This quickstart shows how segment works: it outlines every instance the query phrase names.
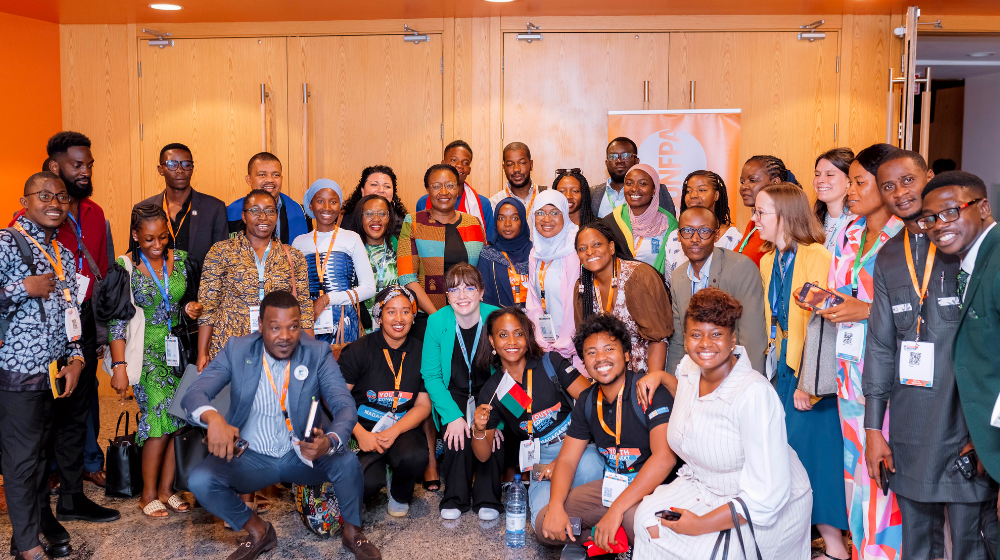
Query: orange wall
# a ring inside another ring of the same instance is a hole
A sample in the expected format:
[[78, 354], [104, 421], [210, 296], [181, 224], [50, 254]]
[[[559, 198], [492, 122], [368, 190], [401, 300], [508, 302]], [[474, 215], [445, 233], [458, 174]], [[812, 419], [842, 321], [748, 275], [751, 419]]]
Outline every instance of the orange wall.
[[0, 227], [5, 227], [13, 213], [21, 207], [19, 201], [25, 180], [32, 174], [41, 170], [41, 165], [46, 156], [45, 147], [48, 138], [61, 129], [62, 112], [61, 103], [59, 25], [4, 13], [0, 14], [0, 60], [2, 60], [4, 85], [0, 89], [0, 107], [4, 108], [4, 121], [0, 138], [0, 158], [3, 168], [0, 178]]

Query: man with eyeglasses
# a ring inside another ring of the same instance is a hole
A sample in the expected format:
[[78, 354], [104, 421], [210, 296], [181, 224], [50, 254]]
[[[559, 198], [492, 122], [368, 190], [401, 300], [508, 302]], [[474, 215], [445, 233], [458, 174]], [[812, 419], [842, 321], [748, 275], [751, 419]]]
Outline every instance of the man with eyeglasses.
[[[248, 171], [245, 179], [249, 187], [249, 191], [260, 189], [269, 192], [277, 203], [278, 219], [274, 232], [283, 244], [290, 244], [300, 235], [310, 232], [312, 228], [311, 221], [307, 218], [301, 205], [282, 191], [283, 178], [281, 161], [273, 154], [268, 152], [260, 152], [251, 157], [247, 165]], [[232, 237], [245, 230], [246, 225], [242, 219], [244, 198], [240, 198], [226, 207], [229, 223], [229, 236]]]
[[[876, 260], [873, 278], [873, 299], [868, 320], [862, 388], [864, 396], [865, 455], [869, 477], [880, 489], [882, 464], [897, 502], [902, 525], [902, 548], [910, 558], [942, 558], [946, 512], [948, 517], [954, 558], [985, 559], [985, 551], [978, 530], [983, 503], [997, 490], [990, 490], [988, 479], [975, 476], [975, 458], [970, 460], [971, 470], [963, 474], [961, 456], [972, 448], [966, 419], [977, 422], [960, 403], [955, 360], [962, 359], [952, 351], [963, 313], [958, 284], [960, 258], [933, 246], [919, 223], [927, 223], [922, 210], [924, 191], [934, 176], [918, 153], [896, 149], [883, 157], [876, 172], [877, 188], [889, 211], [904, 221], [906, 229], [885, 243]], [[888, 422], [888, 442], [881, 430]], [[871, 493], [881, 495], [883, 491], [872, 487]], [[990, 398], [989, 416], [996, 395]]]
[[688, 260], [687, 265], [678, 266], [671, 274], [670, 292], [672, 309], [674, 316], [674, 331], [669, 342], [666, 371], [674, 372], [685, 354], [683, 321], [692, 295], [704, 287], [712, 287], [720, 289], [736, 298], [743, 306], [743, 318], [737, 321], [735, 332], [738, 345], [745, 347], [753, 369], [763, 371], [767, 341], [765, 332], [758, 323], [764, 316], [764, 295], [761, 277], [755, 263], [749, 257], [714, 245], [714, 238], [719, 226], [714, 212], [704, 207], [691, 207], [681, 214], [678, 231], [679, 240], [684, 254]]
[[489, 198], [495, 214], [497, 204], [506, 198], [511, 197], [518, 199], [526, 209], [530, 209], [535, 196], [538, 192], [546, 190], [547, 187], [534, 184], [531, 174], [534, 166], [529, 147], [521, 142], [512, 142], [503, 148], [502, 157], [502, 169], [508, 184], [500, 191]]
[[[591, 191], [592, 210], [597, 217], [602, 218], [609, 214], [615, 208], [625, 203], [624, 184], [625, 176], [632, 167], [640, 162], [638, 155], [638, 148], [634, 141], [626, 137], [617, 137], [610, 142], [606, 149], [606, 165], [609, 176], [608, 180], [590, 181]], [[659, 206], [672, 215], [676, 215], [675, 205], [671, 196], [665, 187], [660, 189]]]
[[138, 204], [151, 204], [163, 208], [169, 219], [168, 228], [170, 236], [169, 247], [186, 251], [200, 269], [208, 252], [213, 244], [229, 238], [225, 204], [218, 198], [194, 190], [191, 185], [194, 169], [193, 153], [185, 144], [169, 143], [161, 149], [157, 171], [163, 177], [165, 185], [164, 191], [143, 201]]

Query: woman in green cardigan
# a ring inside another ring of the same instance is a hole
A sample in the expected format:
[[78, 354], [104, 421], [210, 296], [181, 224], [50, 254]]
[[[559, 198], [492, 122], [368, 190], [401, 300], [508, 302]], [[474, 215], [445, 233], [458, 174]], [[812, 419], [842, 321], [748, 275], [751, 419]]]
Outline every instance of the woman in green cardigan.
[[444, 491], [440, 505], [441, 517], [446, 520], [457, 519], [470, 508], [477, 511], [480, 519], [489, 521], [497, 518], [502, 508], [500, 498], [503, 453], [494, 453], [486, 463], [478, 461], [472, 449], [471, 438], [472, 415], [479, 404], [476, 399], [491, 374], [491, 370], [474, 366], [477, 362], [484, 363], [489, 360], [477, 360], [477, 355], [491, 352], [484, 326], [486, 317], [498, 307], [482, 303], [484, 288], [481, 275], [476, 267], [467, 263], [460, 263], [453, 266], [445, 275], [445, 289], [449, 305], [430, 315], [424, 337], [421, 372], [433, 406], [432, 416], [438, 429], [444, 427], [444, 452], [441, 469]]

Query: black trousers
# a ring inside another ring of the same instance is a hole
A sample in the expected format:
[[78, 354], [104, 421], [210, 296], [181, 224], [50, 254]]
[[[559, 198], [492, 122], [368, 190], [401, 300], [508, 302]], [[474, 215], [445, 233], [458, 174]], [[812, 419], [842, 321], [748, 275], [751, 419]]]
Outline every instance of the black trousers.
[[[502, 445], [486, 462], [479, 462], [473, 450], [471, 437], [464, 437], [464, 449], [450, 449], [447, 441], [444, 442], [444, 451], [440, 470], [444, 489], [439, 509], [458, 509], [463, 512], [469, 511], [470, 507], [477, 512], [484, 506], [502, 512], [501, 495], [501, 477], [504, 466], [504, 450]], [[460, 410], [465, 411], [466, 403], [463, 398], [462, 401], [454, 400]], [[442, 435], [446, 429], [442, 425]]]
[[944, 557], [944, 537], [945, 509], [947, 511], [953, 549], [952, 557], [958, 560], [984, 560], [988, 559], [986, 546], [979, 532], [979, 520], [983, 514], [997, 515], [990, 502], [972, 503], [929, 503], [913, 501], [896, 494], [902, 521], [902, 560], [930, 560]]
[[58, 426], [58, 430], [52, 432], [52, 439], [48, 444], [49, 455], [55, 459], [56, 467], [61, 479], [60, 494], [65, 495], [83, 492], [84, 452], [87, 436], [87, 422], [94, 402], [97, 389], [96, 373], [98, 362], [96, 355], [97, 346], [96, 329], [92, 307], [88, 301], [80, 308], [82, 325], [81, 345], [85, 362], [77, 387], [69, 397], [56, 400], [53, 409], [53, 425]]
[[379, 493], [387, 485], [386, 466], [392, 468], [392, 477], [391, 486], [388, 490], [392, 498], [398, 503], [409, 503], [412, 497], [416, 481], [424, 472], [429, 460], [426, 437], [421, 426], [417, 427], [399, 435], [388, 450], [383, 455], [376, 452], [359, 452], [358, 457], [364, 471], [364, 498], [367, 499]]
[[2, 453], [2, 469], [4, 477], [4, 488], [13, 535], [13, 542], [19, 551], [26, 551], [40, 545], [38, 537], [40, 530], [40, 507], [49, 507], [49, 496], [47, 490], [47, 463], [45, 459], [44, 448], [49, 439], [52, 428], [53, 399], [50, 390], [17, 392], [0, 390], [0, 449]]

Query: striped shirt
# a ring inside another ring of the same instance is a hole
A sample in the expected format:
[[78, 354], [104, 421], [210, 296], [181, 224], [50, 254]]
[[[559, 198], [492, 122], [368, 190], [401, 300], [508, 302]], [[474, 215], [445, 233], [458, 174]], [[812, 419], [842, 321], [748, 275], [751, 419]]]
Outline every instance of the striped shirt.
[[[249, 443], [249, 448], [258, 453], [275, 458], [281, 457], [292, 450], [293, 444], [285, 423], [278, 396], [275, 392], [264, 370], [262, 362], [257, 392], [250, 413], [241, 432], [241, 437]], [[276, 389], [281, 392], [284, 386], [285, 369], [289, 360], [276, 360], [265, 351], [264, 355], [270, 369]], [[286, 394], [286, 408], [290, 405]]]

